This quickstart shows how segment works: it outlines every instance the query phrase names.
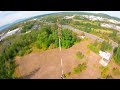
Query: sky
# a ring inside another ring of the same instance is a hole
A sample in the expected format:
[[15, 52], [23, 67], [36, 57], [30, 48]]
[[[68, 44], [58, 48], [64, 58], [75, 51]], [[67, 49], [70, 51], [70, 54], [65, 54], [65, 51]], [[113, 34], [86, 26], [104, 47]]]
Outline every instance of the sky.
[[[19, 19], [22, 19], [32, 17], [34, 16], [46, 14], [60, 12], [68, 12], [66, 11], [0, 11], [0, 27], [7, 24], [11, 23]], [[120, 18], [120, 11], [82, 11], [80, 12], [84, 12], [99, 13], [103, 13], [107, 14], [111, 16], [114, 16]], [[72, 10], [71, 12], [73, 12]]]

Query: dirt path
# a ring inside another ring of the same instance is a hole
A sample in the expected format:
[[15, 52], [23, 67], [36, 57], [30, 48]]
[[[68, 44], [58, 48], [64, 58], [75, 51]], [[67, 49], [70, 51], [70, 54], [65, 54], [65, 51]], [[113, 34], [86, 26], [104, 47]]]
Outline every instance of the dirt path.
[[75, 57], [76, 52], [80, 51], [81, 52], [87, 56], [87, 69], [79, 74], [73, 76], [72, 78], [96, 78], [100, 76], [100, 73], [97, 67], [93, 67], [94, 64], [99, 65], [99, 62], [98, 62], [100, 58], [99, 55], [96, 54], [92, 52], [91, 51], [90, 55], [86, 55], [87, 47], [87, 43], [88, 44], [92, 42], [91, 40], [86, 40], [74, 45], [74, 46], [68, 49], [62, 49], [60, 53], [59, 47], [58, 49], [54, 49], [48, 50], [42, 52], [32, 53], [28, 55], [26, 55], [22, 57], [16, 57], [16, 64], [18, 65], [15, 71], [15, 72], [19, 77], [35, 79], [60, 79], [61, 73], [61, 57], [63, 60], [63, 69], [64, 73], [70, 72], [74, 70], [72, 69], [79, 64], [84, 62], [83, 61], [77, 60]]

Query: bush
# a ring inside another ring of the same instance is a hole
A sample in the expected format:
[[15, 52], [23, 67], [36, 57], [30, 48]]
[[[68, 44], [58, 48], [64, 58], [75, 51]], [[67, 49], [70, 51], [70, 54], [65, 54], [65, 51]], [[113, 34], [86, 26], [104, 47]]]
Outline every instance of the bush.
[[112, 79], [114, 78], [110, 75], [109, 75], [105, 78], [108, 79]]
[[99, 53], [99, 49], [94, 46], [93, 44], [89, 44], [88, 47], [89, 49], [98, 54]]
[[86, 70], [87, 66], [86, 67], [86, 63], [82, 63], [84, 64], [80, 64], [76, 67], [75, 67], [73, 72], [76, 74], [77, 74], [83, 71], [84, 70]]
[[[33, 31], [30, 33], [26, 34], [22, 34], [18, 35], [18, 38], [16, 34], [14, 37], [11, 37], [7, 39], [3, 42], [1, 42], [0, 49], [0, 78], [13, 78], [13, 77], [12, 73], [13, 75], [14, 69], [15, 69], [13, 63], [12, 65], [10, 62], [11, 62], [15, 60], [14, 59], [16, 55], [23, 56], [24, 54], [28, 54], [32, 52], [32, 50], [30, 46], [36, 42], [36, 46], [41, 49], [44, 50], [48, 49], [49, 48], [53, 48], [56, 46], [57, 47], [59, 46], [58, 37], [57, 31], [58, 31], [54, 26], [54, 30], [53, 28], [52, 30], [50, 26], [46, 26], [42, 28], [38, 31]], [[77, 38], [76, 34], [73, 34], [73, 32], [67, 29], [68, 30], [61, 30], [61, 42], [62, 40], [61, 45], [62, 43], [63, 47], [68, 48], [72, 46], [72, 44], [73, 46], [75, 41], [76, 43]], [[22, 32], [26, 32], [28, 30], [32, 28], [32, 23], [31, 25], [27, 24], [28, 25], [24, 27]], [[10, 63], [10, 67], [11, 68], [7, 68], [7, 66], [5, 64], [6, 61], [10, 61], [9, 63]], [[3, 43], [5, 44], [2, 44]], [[55, 43], [55, 46], [54, 45]]]
[[107, 78], [107, 77], [109, 74], [109, 68], [107, 67], [102, 67], [104, 66], [100, 67], [101, 73], [101, 77], [103, 78]]
[[79, 50], [76, 54], [76, 56], [78, 59], [82, 59], [84, 56]]
[[70, 46], [74, 45], [75, 42], [79, 42], [81, 40], [78, 39], [76, 34], [70, 30], [68, 29], [65, 29], [61, 30], [61, 44], [62, 48], [67, 48], [65, 49], [72, 47]]
[[53, 44], [50, 44], [49, 49], [54, 49], [55, 48], [55, 44], [51, 43]]
[[27, 54], [29, 54], [34, 50], [31, 49], [30, 48], [27, 52]]
[[120, 70], [118, 68], [114, 68], [112, 69], [113, 75], [118, 76], [120, 75]]
[[102, 52], [103, 51], [107, 51], [112, 50], [112, 46], [108, 43], [110, 42], [104, 42], [106, 41], [102, 42], [101, 47]]
[[119, 44], [118, 49], [117, 47], [114, 51], [113, 59], [114, 57], [115, 62], [119, 65], [120, 65], [120, 46]]
[[24, 49], [23, 51], [22, 49], [20, 52], [19, 50], [18, 56], [23, 56], [25, 53]]
[[69, 73], [65, 73], [64, 75], [66, 78], [70, 76], [71, 74], [71, 72], [67, 72]]

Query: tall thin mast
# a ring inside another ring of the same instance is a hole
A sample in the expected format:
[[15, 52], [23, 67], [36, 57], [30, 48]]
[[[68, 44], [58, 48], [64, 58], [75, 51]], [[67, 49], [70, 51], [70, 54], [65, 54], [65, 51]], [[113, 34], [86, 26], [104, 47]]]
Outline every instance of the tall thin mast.
[[[61, 51], [61, 43], [60, 36], [61, 34], [60, 29], [60, 25], [58, 20], [57, 19], [58, 25], [58, 33], [59, 43], [60, 53]], [[61, 59], [61, 75], [62, 73], [61, 78], [63, 79], [64, 78], [63, 75], [63, 69], [62, 58]]]

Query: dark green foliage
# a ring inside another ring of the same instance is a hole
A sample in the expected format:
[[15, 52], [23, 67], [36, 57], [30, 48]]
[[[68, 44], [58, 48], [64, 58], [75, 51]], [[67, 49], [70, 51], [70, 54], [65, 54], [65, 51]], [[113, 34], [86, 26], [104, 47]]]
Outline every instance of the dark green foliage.
[[[47, 47], [51, 46], [49, 45], [53, 43], [53, 45], [54, 43], [56, 47], [59, 47], [58, 34], [58, 30], [52, 30], [51, 27], [43, 27], [38, 35], [38, 38], [36, 39], [38, 39], [36, 43], [36, 46], [40, 49], [44, 49], [42, 48], [47, 49], [49, 48]], [[74, 43], [78, 41], [76, 34], [71, 31], [67, 29], [63, 29], [62, 31], [61, 29], [61, 45], [63, 48], [67, 48], [71, 47]]]
[[[46, 26], [44, 27], [43, 27], [38, 35], [36, 44], [37, 48], [42, 49], [49, 49], [47, 48], [51, 45], [50, 44], [54, 43], [53, 44], [55, 43], [56, 47], [58, 47], [58, 43], [57, 30], [52, 30], [50, 26]], [[53, 28], [53, 27], [52, 26], [52, 28]]]
[[[11, 44], [6, 46], [2, 51], [0, 55], [0, 78], [4, 79], [5, 78], [15, 78], [15, 76], [13, 76], [14, 71], [15, 67], [14, 62], [14, 57], [17, 55], [23, 56], [25, 53], [30, 53], [31, 51], [29, 45], [33, 43], [34, 41], [35, 43], [36, 37], [34, 36], [37, 36], [37, 31], [36, 33], [34, 32], [29, 33], [31, 34], [22, 35], [19, 37], [12, 37], [15, 38]], [[7, 40], [9, 40], [8, 38]], [[7, 65], [6, 63], [7, 61]]]
[[67, 29], [63, 29], [62, 31], [61, 29], [61, 44], [63, 48], [68, 48], [72, 46], [77, 40], [76, 34], [71, 31]]
[[[6, 39], [5, 40], [2, 44], [1, 42], [0, 51], [1, 49], [0, 54], [0, 78], [15, 78], [15, 76], [13, 75], [15, 67], [14, 62], [15, 55], [16, 56], [22, 56], [26, 54], [28, 54], [33, 51], [32, 50], [30, 45], [36, 43], [36, 46], [41, 49], [46, 50], [50, 47], [50, 48], [53, 47], [51, 48], [59, 47], [58, 35], [58, 31], [56, 25], [51, 26], [45, 25], [47, 26], [43, 26], [40, 30], [35, 31], [37, 30], [30, 32], [32, 33], [22, 34], [18, 36], [16, 35], [17, 36], [12, 36]], [[61, 40], [63, 41], [62, 44], [63, 47], [68, 48], [72, 46], [77, 39], [76, 36], [76, 34], [71, 32], [70, 30], [61, 30]], [[30, 29], [30, 27], [26, 27], [29, 29]]]
[[79, 64], [78, 66], [74, 68], [74, 73], [77, 74], [78, 74], [84, 70], [86, 70], [87, 66], [86, 63], [82, 63], [84, 64]]
[[32, 22], [27, 22], [23, 27], [21, 31], [21, 33], [24, 33], [31, 29], [34, 25], [34, 23]]
[[107, 42], [103, 41], [101, 45], [101, 50], [104, 51], [112, 50], [112, 48], [111, 44], [108, 43], [110, 42]]
[[118, 48], [115, 49], [113, 59], [114, 57], [115, 62], [120, 65], [120, 46], [119, 44]]
[[93, 44], [89, 44], [88, 47], [89, 49], [98, 54], [99, 53], [99, 49]]

